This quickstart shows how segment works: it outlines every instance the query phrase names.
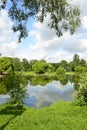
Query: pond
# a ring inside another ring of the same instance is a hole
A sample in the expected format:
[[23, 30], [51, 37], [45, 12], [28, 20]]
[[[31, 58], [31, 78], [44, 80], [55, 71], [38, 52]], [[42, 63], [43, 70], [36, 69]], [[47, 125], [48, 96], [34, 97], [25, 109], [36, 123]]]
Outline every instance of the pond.
[[5, 95], [1, 94], [3, 95], [0, 95], [0, 104], [2, 104], [8, 102], [10, 98], [10, 96], [6, 94]]
[[59, 82], [61, 81], [53, 81], [49, 83], [44, 86], [39, 85], [35, 86], [31, 86], [29, 83], [27, 87], [27, 92], [26, 92], [28, 96], [27, 97], [24, 101], [25, 104], [32, 107], [36, 107], [39, 108], [51, 105], [53, 103], [59, 101], [72, 101], [73, 99], [74, 91], [75, 91], [73, 86], [74, 85], [70, 83], [70, 82], [66, 84], [68, 85], [63, 85]]
[[[48, 106], [58, 101], [73, 101], [74, 97], [75, 89], [73, 83], [71, 83], [68, 79], [67, 82], [63, 82], [61, 84], [61, 81], [53, 79], [54, 78], [48, 79], [45, 77], [46, 78], [36, 77], [38, 78], [33, 77], [32, 79], [30, 78], [29, 78], [25, 81], [28, 81], [24, 84], [26, 84], [26, 94], [25, 92], [26, 97], [23, 102], [24, 102], [24, 104], [28, 106], [33, 107], [39, 108]], [[9, 95], [1, 94], [0, 97], [0, 104], [7, 102], [9, 99]], [[38, 79], [39, 81], [36, 80]], [[63, 80], [65, 81], [65, 79]]]

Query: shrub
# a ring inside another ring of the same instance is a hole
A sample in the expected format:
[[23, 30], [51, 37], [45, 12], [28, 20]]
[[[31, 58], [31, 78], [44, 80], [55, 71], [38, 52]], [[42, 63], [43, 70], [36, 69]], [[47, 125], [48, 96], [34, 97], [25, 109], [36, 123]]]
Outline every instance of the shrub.
[[74, 73], [81, 74], [83, 73], [83, 75], [86, 71], [86, 68], [82, 66], [76, 66], [74, 70], [76, 72]]
[[87, 105], [87, 76], [81, 76], [80, 78], [80, 82], [79, 83], [78, 82], [79, 88], [76, 92], [75, 96], [75, 100], [76, 104], [81, 105], [79, 106]]
[[66, 71], [63, 67], [59, 67], [56, 71], [56, 75], [58, 76], [62, 76], [65, 75]]

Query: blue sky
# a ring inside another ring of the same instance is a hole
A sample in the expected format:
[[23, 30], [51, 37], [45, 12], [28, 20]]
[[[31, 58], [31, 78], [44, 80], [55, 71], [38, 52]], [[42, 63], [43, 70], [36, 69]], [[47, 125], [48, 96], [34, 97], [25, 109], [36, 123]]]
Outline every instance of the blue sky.
[[64, 33], [64, 34], [62, 37], [58, 38], [53, 30], [49, 29], [46, 24], [49, 19], [50, 18], [46, 18], [45, 22], [42, 24], [37, 21], [33, 20], [35, 19], [30, 19], [29, 24], [28, 22], [29, 32], [28, 31], [29, 36], [25, 39], [23, 39], [22, 43], [18, 44], [17, 42], [17, 38], [18, 34], [17, 33], [13, 33], [11, 29], [13, 23], [12, 22], [8, 17], [8, 15], [7, 10], [2, 10], [0, 13], [0, 53], [2, 53], [2, 56], [9, 56], [13, 57], [26, 58], [29, 60], [35, 59], [39, 60], [44, 59], [49, 62], [58, 62], [63, 59], [67, 60], [71, 60], [73, 56], [75, 53], [79, 54], [81, 58], [87, 59], [87, 8], [86, 10], [87, 1], [85, 0], [73, 0], [73, 3], [78, 3], [80, 6], [82, 13], [81, 18], [82, 16], [82, 25], [77, 30], [75, 34], [71, 36], [68, 32]]

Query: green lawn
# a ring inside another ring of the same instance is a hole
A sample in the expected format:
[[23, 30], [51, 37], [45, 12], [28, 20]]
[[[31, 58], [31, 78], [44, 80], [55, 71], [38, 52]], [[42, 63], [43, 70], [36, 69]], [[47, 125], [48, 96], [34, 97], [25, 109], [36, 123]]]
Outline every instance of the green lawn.
[[[49, 77], [57, 75], [56, 74], [56, 72], [47, 73], [49, 72], [42, 74], [36, 74], [32, 71], [28, 71], [30, 72], [21, 72], [22, 75], [27, 76], [41, 76], [39, 75], [44, 76], [48, 76]], [[74, 72], [66, 72], [66, 75], [74, 75]]]
[[66, 75], [74, 75], [74, 72], [66, 72]]
[[54, 104], [49, 107], [47, 107], [39, 109], [26, 107], [22, 110], [18, 110], [14, 107], [5, 105], [0, 105], [0, 130], [87, 130], [87, 106], [82, 107], [76, 106], [74, 104], [66, 102], [59, 102]]
[[24, 75], [25, 76], [49, 76], [47, 77], [55, 76], [55, 72], [49, 73], [47, 72], [43, 74], [37, 74], [32, 71], [28, 71], [30, 72], [21, 72], [20, 74]]

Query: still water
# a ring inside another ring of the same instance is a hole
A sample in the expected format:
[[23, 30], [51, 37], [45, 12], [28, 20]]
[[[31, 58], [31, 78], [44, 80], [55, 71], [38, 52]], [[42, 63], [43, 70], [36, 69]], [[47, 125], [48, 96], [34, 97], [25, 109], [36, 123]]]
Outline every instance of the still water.
[[8, 102], [10, 98], [10, 96], [6, 94], [7, 95], [2, 95], [4, 94], [0, 95], [0, 104], [2, 104]]
[[27, 95], [26, 99], [24, 100], [24, 104], [28, 105], [29, 106], [39, 108], [51, 105], [53, 103], [59, 101], [73, 101], [74, 93], [75, 92], [73, 84], [72, 85], [69, 81], [66, 85], [63, 85], [59, 82], [61, 81], [54, 81], [56, 80], [53, 81], [49, 83], [44, 86], [39, 85], [35, 86], [31, 86], [30, 83], [28, 84], [27, 89], [26, 95]]
[[[55, 102], [60, 101], [73, 101], [75, 91], [73, 83], [71, 83], [68, 79], [67, 83], [65, 79], [63, 83], [62, 83], [58, 80], [53, 79], [49, 79], [42, 77], [32, 77], [34, 78], [25, 80], [24, 85], [24, 86], [28, 86], [26, 88], [26, 94], [25, 92], [26, 97], [23, 102], [24, 102], [25, 105], [32, 107], [40, 108], [43, 107], [48, 106]], [[8, 102], [10, 97], [9, 96], [7, 93], [9, 92], [8, 88], [10, 87], [7, 87], [12, 85], [11, 84], [11, 80], [10, 82], [9, 81], [10, 84], [8, 85], [8, 82], [7, 83], [6, 85], [6, 81], [8, 81], [8, 80], [1, 80], [0, 84], [1, 84], [0, 86], [2, 86], [3, 83], [4, 85], [3, 87], [0, 87], [0, 104], [2, 104]], [[17, 82], [17, 77], [16, 80], [15, 82]], [[7, 92], [5, 91], [8, 90]], [[11, 79], [10, 77], [10, 81]], [[11, 87], [10, 89], [12, 89]], [[24, 77], [23, 78], [24, 80]], [[2, 89], [3, 88], [5, 89]], [[4, 93], [1, 93], [2, 92]]]

